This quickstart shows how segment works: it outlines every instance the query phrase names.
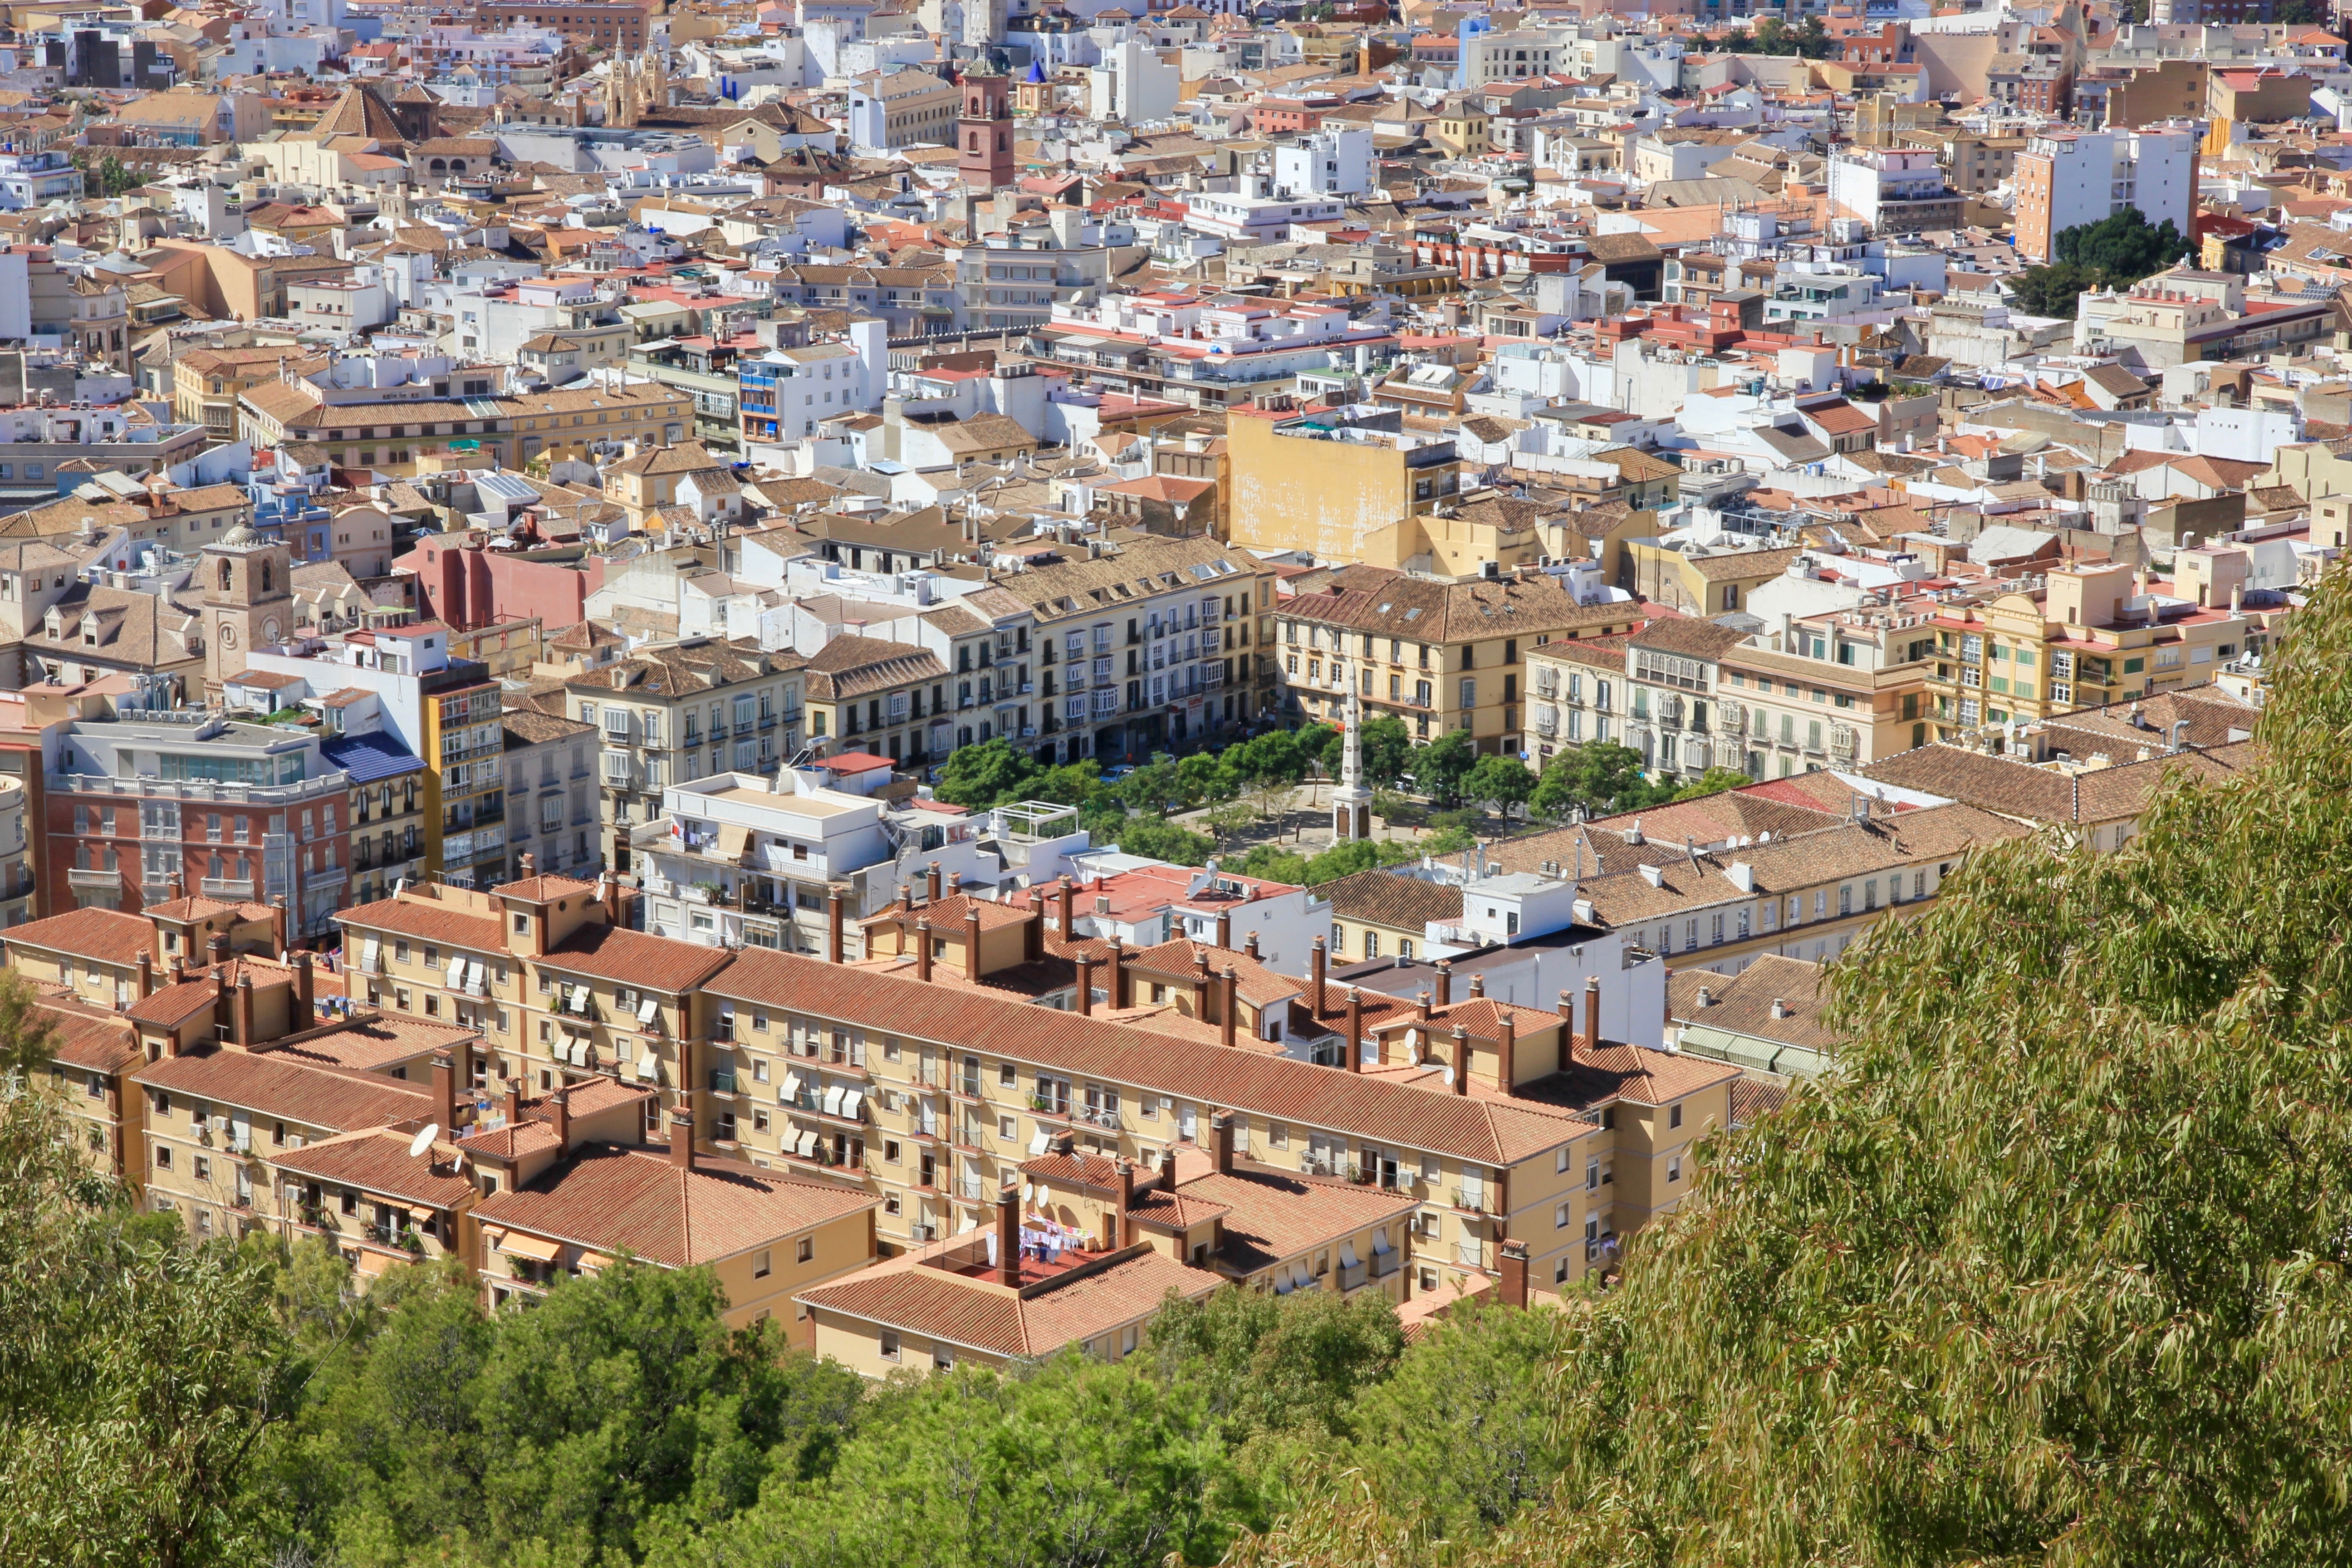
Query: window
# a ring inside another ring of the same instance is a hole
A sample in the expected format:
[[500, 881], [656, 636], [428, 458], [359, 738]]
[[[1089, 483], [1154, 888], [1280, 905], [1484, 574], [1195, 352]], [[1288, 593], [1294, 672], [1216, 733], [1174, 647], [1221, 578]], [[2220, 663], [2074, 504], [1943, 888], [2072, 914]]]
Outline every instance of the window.
[[898, 1363], [901, 1358], [900, 1336], [898, 1331], [886, 1329], [881, 1333], [879, 1353], [882, 1359]]
[[172, 1168], [172, 1159], [173, 1152], [170, 1147], [159, 1145], [155, 1150], [155, 1167], [162, 1170], [168, 1170]]
[[772, 1271], [772, 1252], [767, 1249], [761, 1249], [753, 1255], [753, 1279], [763, 1279], [769, 1277]]
[[1669, 1157], [1667, 1167], [1667, 1179], [1670, 1184], [1679, 1182], [1681, 1176], [1682, 1162], [1680, 1155]]
[[812, 1237], [803, 1237], [796, 1242], [795, 1261], [799, 1263], [807, 1263], [813, 1260], [814, 1253], [814, 1242]]
[[1564, 1202], [1556, 1205], [1554, 1218], [1555, 1229], [1566, 1229], [1572, 1222], [1570, 1204]]
[[1669, 1126], [1673, 1128], [1680, 1128], [1683, 1123], [1683, 1107], [1678, 1103], [1670, 1108]]
[[938, 1371], [951, 1371], [954, 1363], [953, 1350], [945, 1344], [935, 1344], [932, 1352], [934, 1368]]

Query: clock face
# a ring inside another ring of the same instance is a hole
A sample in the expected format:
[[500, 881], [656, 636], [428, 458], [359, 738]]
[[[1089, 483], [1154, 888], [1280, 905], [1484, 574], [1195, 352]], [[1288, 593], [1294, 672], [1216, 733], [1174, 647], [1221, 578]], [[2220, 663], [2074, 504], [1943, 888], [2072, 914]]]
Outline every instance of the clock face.
[[223, 623], [219, 630], [219, 640], [224, 648], [234, 648], [237, 643], [236, 630], [233, 624]]

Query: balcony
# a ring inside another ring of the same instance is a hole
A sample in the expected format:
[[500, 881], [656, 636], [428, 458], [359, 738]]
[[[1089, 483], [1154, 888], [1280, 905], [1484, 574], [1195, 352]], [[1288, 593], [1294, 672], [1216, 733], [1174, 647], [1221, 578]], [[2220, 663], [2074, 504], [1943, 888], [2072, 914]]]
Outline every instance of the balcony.
[[1402, 1253], [1392, 1250], [1385, 1252], [1374, 1252], [1369, 1261], [1370, 1276], [1375, 1279], [1383, 1279], [1396, 1272], [1402, 1265]]
[[732, 1070], [714, 1068], [709, 1072], [709, 1088], [711, 1092], [733, 1096], [737, 1091], [737, 1076]]
[[1457, 1188], [1453, 1191], [1452, 1197], [1454, 1207], [1474, 1213], [1484, 1213], [1486, 1195], [1484, 1188]]
[[1457, 1242], [1454, 1251], [1457, 1263], [1463, 1268], [1484, 1268], [1484, 1245], [1482, 1241], [1466, 1239]]
[[96, 869], [68, 868], [68, 882], [70, 887], [104, 890], [118, 889], [121, 883], [121, 872], [114, 869]]
[[1342, 1265], [1339, 1270], [1339, 1289], [1344, 1293], [1357, 1289], [1369, 1282], [1371, 1276], [1366, 1264], [1360, 1262], [1353, 1265]]

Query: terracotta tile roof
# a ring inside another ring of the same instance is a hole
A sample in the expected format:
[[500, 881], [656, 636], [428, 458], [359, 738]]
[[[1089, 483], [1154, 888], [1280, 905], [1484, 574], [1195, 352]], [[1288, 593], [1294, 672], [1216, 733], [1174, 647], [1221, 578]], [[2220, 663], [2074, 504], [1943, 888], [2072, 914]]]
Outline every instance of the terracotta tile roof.
[[486, 1199], [476, 1207], [477, 1218], [487, 1227], [510, 1227], [611, 1253], [624, 1249], [673, 1268], [709, 1263], [877, 1205], [880, 1197], [858, 1189], [797, 1181], [747, 1164], [702, 1157], [690, 1171], [673, 1165], [667, 1150], [598, 1143], [583, 1147], [522, 1186]]
[[1129, 954], [1127, 966], [1151, 975], [1191, 981], [1201, 978], [1200, 959], [1206, 956], [1211, 984], [1221, 985], [1223, 970], [1229, 966], [1234, 970], [1237, 995], [1254, 1007], [1265, 1008], [1304, 994], [1308, 982], [1279, 973], [1244, 951], [1181, 938]]
[[[1825, 1001], [1821, 992], [1822, 965], [1776, 954], [1765, 954], [1732, 977], [1696, 969], [1674, 972], [1669, 978], [1669, 1016], [1675, 1021], [1832, 1053], [1845, 1044], [1845, 1035], [1827, 1028], [1821, 1021]], [[1789, 1016], [1774, 1018], [1771, 1008], [1776, 1001], [1787, 1003]], [[1701, 988], [1709, 992], [1710, 1003], [1702, 1007], [1697, 997]]]
[[4, 939], [10, 947], [27, 947], [112, 964], [134, 966], [140, 952], [153, 954], [156, 938], [152, 924], [142, 916], [100, 909], [81, 909], [9, 928]]
[[505, 951], [505, 937], [498, 920], [436, 904], [436, 890], [429, 886], [388, 899], [340, 910], [335, 917], [348, 935], [355, 927], [363, 933], [378, 931], [481, 951]]
[[618, 982], [634, 988], [675, 993], [691, 990], [728, 965], [729, 951], [635, 931], [599, 922], [582, 927], [549, 951], [543, 962], [548, 966]]
[[968, 911], [979, 911], [982, 931], [990, 931], [1024, 924], [1030, 918], [1027, 906], [980, 898], [971, 894], [944, 895], [937, 903], [918, 903], [903, 913], [894, 904], [876, 915], [866, 917], [858, 923], [869, 929], [885, 924], [903, 923], [909, 932], [917, 921], [928, 920], [935, 935], [959, 932], [966, 929]]
[[1619, 625], [1639, 618], [1643, 611], [1627, 604], [1584, 605], [1550, 580], [1434, 584], [1370, 567], [1348, 566], [1331, 574], [1332, 591], [1300, 594], [1276, 607], [1278, 614], [1307, 621], [1435, 644]]
[[807, 660], [805, 696], [809, 700], [837, 700], [891, 689], [920, 681], [944, 679], [949, 672], [933, 653], [919, 647], [854, 636], [835, 637]]
[[1323, 886], [1321, 895], [1330, 901], [1333, 916], [1420, 933], [1432, 920], [1453, 925], [1460, 921], [1464, 910], [1462, 889], [1395, 873], [1386, 868], [1370, 868], [1339, 879]]
[[1140, 1087], [1221, 1107], [1489, 1164], [1509, 1164], [1566, 1141], [1570, 1132], [1549, 1111], [1436, 1094], [1305, 1063], [1160, 1035], [1099, 1019], [877, 973], [845, 985], [844, 971], [812, 958], [748, 949], [707, 987], [712, 994], [737, 1001], [803, 1012], [865, 1027]]
[[2252, 742], [2166, 755], [2084, 773], [2069, 773], [2035, 766], [2018, 758], [1984, 753], [1941, 742], [1895, 754], [1861, 770], [1870, 779], [1958, 800], [2006, 817], [2038, 823], [2093, 824], [2121, 819], [2139, 814], [2172, 766], [2206, 777], [2231, 776], [2252, 763]]
[[919, 1263], [892, 1264], [799, 1294], [796, 1301], [1003, 1358], [1039, 1357], [1151, 1316], [1171, 1289], [1186, 1299], [1200, 1299], [1223, 1285], [1222, 1277], [1175, 1261], [1156, 1250], [1146, 1250], [1027, 1297], [990, 1281], [970, 1280]]
[[1419, 1201], [1409, 1194], [1296, 1174], [1258, 1166], [1237, 1164], [1230, 1174], [1207, 1173], [1179, 1187], [1178, 1195], [1188, 1200], [1202, 1200], [1225, 1208], [1221, 1260], [1245, 1278], [1308, 1249], [1329, 1245], [1358, 1231], [1404, 1217], [1418, 1211]]
[[57, 1028], [54, 1061], [69, 1068], [111, 1074], [139, 1060], [142, 1055], [135, 1031], [121, 1015], [89, 1007], [69, 998], [43, 996], [37, 1005], [42, 1015]]
[[432, 1096], [425, 1086], [351, 1069], [304, 1062], [276, 1052], [247, 1053], [221, 1047], [153, 1061], [132, 1074], [134, 1081], [152, 1089], [234, 1106], [305, 1124], [347, 1131], [386, 1125], [430, 1115]]
[[447, 1211], [464, 1205], [477, 1191], [469, 1178], [457, 1173], [456, 1161], [436, 1148], [415, 1157], [408, 1153], [410, 1135], [376, 1130], [358, 1132], [294, 1149], [273, 1152], [272, 1163], [287, 1173], [356, 1187], [409, 1203]]
[[500, 897], [538, 903], [551, 902], [559, 899], [594, 891], [595, 884], [558, 875], [542, 874], [494, 887], [491, 891]]
[[272, 1042], [269, 1052], [361, 1070], [377, 1070], [446, 1049], [462, 1062], [464, 1046], [482, 1038], [478, 1030], [387, 1014], [353, 1018], [290, 1041]]
[[154, 993], [124, 1010], [123, 1016], [130, 1020], [166, 1027], [174, 1026], [195, 1014], [217, 1007], [219, 991], [209, 969], [195, 978], [188, 979], [178, 984], [163, 984]]

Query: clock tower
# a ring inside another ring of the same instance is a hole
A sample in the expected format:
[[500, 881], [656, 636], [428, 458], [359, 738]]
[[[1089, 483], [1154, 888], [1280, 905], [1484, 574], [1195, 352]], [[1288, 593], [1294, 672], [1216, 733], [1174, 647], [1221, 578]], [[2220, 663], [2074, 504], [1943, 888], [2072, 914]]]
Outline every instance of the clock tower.
[[218, 700], [224, 681], [245, 672], [250, 651], [281, 643], [292, 637], [296, 620], [290, 589], [290, 556], [286, 546], [255, 531], [249, 523], [239, 523], [219, 540], [203, 547], [201, 567], [207, 700]]

